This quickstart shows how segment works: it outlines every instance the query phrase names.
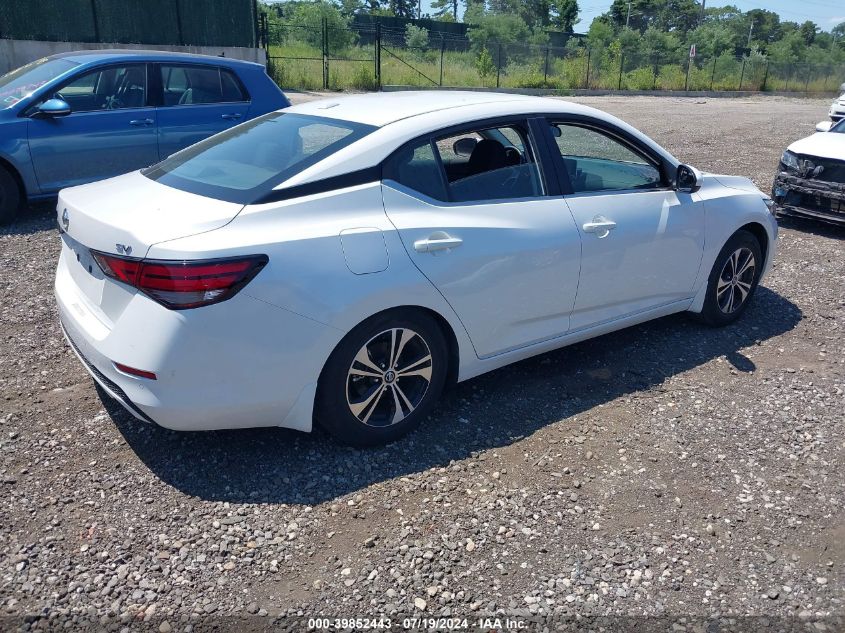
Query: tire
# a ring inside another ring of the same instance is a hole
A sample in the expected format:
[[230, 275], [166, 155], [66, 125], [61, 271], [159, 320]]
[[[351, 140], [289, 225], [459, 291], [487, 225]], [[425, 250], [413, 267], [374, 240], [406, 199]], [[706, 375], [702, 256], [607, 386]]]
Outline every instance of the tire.
[[13, 221], [19, 214], [21, 207], [21, 196], [17, 181], [6, 169], [0, 166], [0, 225], [4, 225]]
[[708, 279], [708, 285], [703, 308], [699, 316], [701, 320], [712, 326], [725, 326], [737, 320], [747, 308], [756, 290], [764, 263], [760, 244], [754, 235], [744, 230], [739, 230], [727, 241], [717, 257]]
[[425, 313], [412, 310], [400, 309], [386, 312], [369, 319], [356, 327], [340, 342], [329, 358], [319, 380], [315, 409], [316, 421], [341, 443], [361, 447], [379, 445], [394, 441], [416, 428], [432, 409], [442, 393], [448, 372], [448, 353], [446, 341], [438, 323]]

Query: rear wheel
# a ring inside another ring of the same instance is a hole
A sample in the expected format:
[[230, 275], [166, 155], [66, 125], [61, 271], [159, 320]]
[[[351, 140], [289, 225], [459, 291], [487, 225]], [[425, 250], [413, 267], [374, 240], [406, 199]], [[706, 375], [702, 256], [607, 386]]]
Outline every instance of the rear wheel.
[[705, 322], [714, 326], [722, 326], [731, 323], [740, 317], [747, 307], [757, 287], [763, 265], [762, 252], [757, 238], [748, 231], [740, 230], [731, 237], [722, 249], [717, 257], [708, 279], [708, 286], [704, 304], [700, 317]]
[[359, 325], [346, 336], [331, 355], [320, 378], [315, 411], [318, 423], [343, 443], [359, 446], [378, 445], [398, 439], [419, 425], [439, 398], [446, 380], [448, 356], [445, 339], [437, 322], [426, 314], [408, 310], [396, 310], [379, 315]]
[[0, 166], [0, 225], [8, 224], [19, 215], [21, 205], [21, 201], [20, 190], [14, 177], [4, 168]]

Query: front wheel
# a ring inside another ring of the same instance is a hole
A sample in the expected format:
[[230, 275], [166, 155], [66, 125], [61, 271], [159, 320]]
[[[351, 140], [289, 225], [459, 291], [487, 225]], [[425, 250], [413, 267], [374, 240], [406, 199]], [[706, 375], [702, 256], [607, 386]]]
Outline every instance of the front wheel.
[[727, 242], [717, 257], [708, 279], [708, 286], [703, 308], [700, 316], [703, 321], [714, 326], [723, 326], [733, 322], [740, 317], [747, 307], [756, 289], [762, 272], [763, 262], [761, 247], [756, 237], [748, 231], [738, 230]]
[[320, 379], [315, 407], [316, 421], [342, 443], [358, 446], [372, 446], [396, 440], [418, 426], [438, 400], [446, 381], [448, 357], [446, 341], [437, 322], [426, 314], [410, 310], [395, 310], [369, 319], [352, 330], [341, 342], [329, 358]]

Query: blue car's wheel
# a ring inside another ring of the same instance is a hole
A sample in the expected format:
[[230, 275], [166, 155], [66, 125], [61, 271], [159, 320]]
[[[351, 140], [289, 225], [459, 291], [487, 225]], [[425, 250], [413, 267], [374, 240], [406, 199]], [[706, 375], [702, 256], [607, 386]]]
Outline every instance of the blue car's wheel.
[[12, 221], [17, 215], [20, 210], [20, 191], [14, 177], [4, 168], [0, 167], [0, 225], [6, 224]]

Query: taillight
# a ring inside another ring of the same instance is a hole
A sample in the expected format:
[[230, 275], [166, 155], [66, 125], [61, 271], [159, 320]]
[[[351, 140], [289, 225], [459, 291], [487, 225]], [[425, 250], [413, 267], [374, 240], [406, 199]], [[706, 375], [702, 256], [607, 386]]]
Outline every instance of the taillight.
[[92, 251], [93, 257], [105, 275], [135, 287], [166, 307], [172, 309], [186, 309], [209, 305], [229, 299], [248, 283], [269, 261], [266, 255], [257, 255], [223, 259], [178, 261], [162, 260], [142, 260], [125, 258], [99, 252]]

